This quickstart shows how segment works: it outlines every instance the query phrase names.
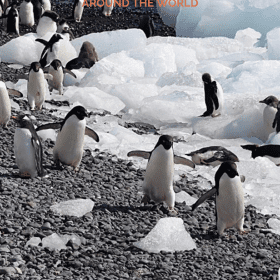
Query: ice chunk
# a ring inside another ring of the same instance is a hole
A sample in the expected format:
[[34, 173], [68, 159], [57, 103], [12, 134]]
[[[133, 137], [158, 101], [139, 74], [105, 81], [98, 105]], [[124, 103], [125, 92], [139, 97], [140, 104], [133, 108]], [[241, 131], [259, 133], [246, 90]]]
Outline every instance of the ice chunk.
[[37, 133], [44, 141], [48, 139], [51, 139], [52, 141], [56, 141], [56, 134], [55, 130], [51, 129], [45, 129], [47, 130], [42, 130], [37, 132]]
[[181, 192], [175, 194], [175, 201], [179, 203], [181, 203], [185, 202], [187, 204], [185, 205], [190, 205], [194, 204], [197, 200], [197, 199], [191, 196], [187, 193], [185, 191], [181, 191]]
[[270, 218], [267, 222], [269, 227], [273, 230], [274, 233], [280, 235], [280, 220], [275, 218]]
[[151, 44], [146, 47], [140, 50], [138, 49], [134, 49], [128, 52], [129, 56], [137, 60], [140, 60], [144, 62], [145, 70], [145, 77], [160, 77], [163, 73], [168, 72], [173, 72], [177, 70], [175, 59], [175, 54], [172, 45], [166, 44]]
[[68, 98], [68, 99], [70, 103], [78, 102], [82, 105], [87, 109], [89, 110], [100, 109], [106, 110], [112, 113], [112, 114], [116, 114], [125, 107], [125, 104], [118, 98], [102, 91], [95, 87], [89, 87], [79, 88], [74, 86], [72, 87], [68, 87], [64, 94], [64, 97]]
[[140, 241], [134, 243], [134, 247], [135, 246], [145, 251], [152, 253], [158, 253], [161, 251], [166, 251], [170, 252], [181, 251], [196, 249], [196, 244], [185, 229], [182, 218], [168, 217], [160, 219], [156, 225], [148, 235]]
[[[172, 0], [168, 1], [163, 0], [159, 0], [157, 1], [156, 2], [157, 10], [161, 18], [165, 24], [171, 27], [175, 28], [176, 24], [176, 19], [179, 13], [180, 9], [180, 7], [178, 6], [176, 1]], [[166, 3], [167, 2], [166, 6], [164, 3]]]
[[76, 76], [78, 78], [75, 78], [71, 75], [67, 73], [65, 74], [64, 75], [63, 85], [67, 87], [67, 86], [71, 86], [79, 84], [82, 79], [86, 74], [89, 70], [90, 69], [82, 68], [78, 70], [76, 69], [71, 70]]
[[261, 37], [262, 34], [259, 32], [258, 32], [251, 28], [245, 28], [247, 29], [237, 31], [236, 36], [235, 34], [235, 39], [243, 43], [244, 46], [247, 47], [252, 48], [258, 41]]
[[33, 246], [38, 246], [41, 242], [41, 238], [37, 237], [33, 237], [26, 243], [25, 247], [30, 246], [28, 245]]
[[209, 61], [203, 63], [202, 64], [201, 62], [197, 69], [201, 74], [205, 73], [209, 73], [211, 75], [212, 79], [213, 79], [217, 80], [215, 79], [222, 76], [223, 80], [232, 72], [231, 68], [226, 66], [221, 63]]
[[42, 244], [43, 248], [46, 247], [50, 248], [51, 249], [56, 250], [67, 249], [65, 239], [61, 238], [58, 234], [54, 233], [53, 234], [42, 239]]
[[267, 33], [267, 42], [268, 54], [268, 58], [272, 60], [279, 60], [280, 58], [280, 28], [278, 27], [279, 28], [274, 28], [274, 29]]
[[88, 41], [92, 43], [98, 55], [99, 60], [113, 53], [115, 53], [136, 48], [144, 48], [146, 44], [147, 39], [143, 31], [139, 29], [129, 29], [125, 30], [108, 31], [99, 33], [93, 33], [83, 36], [71, 41], [78, 54], [80, 51], [80, 49], [84, 41]]
[[72, 216], [81, 217], [92, 210], [94, 203], [91, 199], [78, 199], [74, 200], [70, 200], [62, 202], [59, 203], [51, 206], [50, 209], [53, 211], [62, 215], [67, 215]]

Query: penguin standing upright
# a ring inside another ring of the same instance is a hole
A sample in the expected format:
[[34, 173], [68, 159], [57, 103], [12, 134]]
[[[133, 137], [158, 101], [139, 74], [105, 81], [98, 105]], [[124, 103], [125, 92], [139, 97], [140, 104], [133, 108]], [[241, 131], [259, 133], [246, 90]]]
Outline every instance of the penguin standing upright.
[[155, 203], [165, 202], [168, 206], [170, 212], [176, 213], [174, 208], [175, 202], [175, 193], [173, 189], [174, 163], [187, 165], [193, 168], [195, 167], [194, 163], [187, 159], [174, 155], [173, 146], [173, 138], [168, 135], [161, 135], [155, 147], [151, 152], [139, 151], [132, 151], [127, 154], [128, 157], [135, 156], [142, 157], [149, 160], [147, 165], [146, 172], [142, 188], [143, 188], [144, 196], [142, 202], [148, 203], [151, 198]]
[[42, 1], [40, 0], [31, 0], [31, 1], [33, 5], [34, 20], [37, 22], [41, 17], [43, 8], [42, 10]]
[[74, 3], [72, 12], [73, 16], [73, 18], [76, 22], [80, 22], [82, 17], [84, 7], [83, 6], [83, 2], [85, 1], [81, 0], [75, 0]]
[[154, 23], [152, 18], [148, 15], [144, 15], [140, 20], [139, 29], [142, 29], [145, 34], [147, 38], [154, 36], [155, 32]]
[[40, 60], [41, 67], [44, 68], [45, 66], [50, 64], [54, 59], [58, 59], [58, 54], [60, 46], [60, 44], [59, 40], [63, 39], [62, 35], [57, 33], [51, 37], [49, 41], [46, 41], [42, 39], [38, 39], [34, 40], [37, 41], [45, 45], [45, 47], [42, 52]]
[[202, 74], [202, 78], [204, 85], [205, 96], [206, 110], [201, 117], [206, 117], [211, 115], [213, 117], [219, 116], [221, 114], [223, 107], [224, 99], [223, 94], [223, 90], [220, 84], [216, 81], [212, 81], [210, 74], [206, 73]]
[[76, 78], [76, 75], [71, 71], [63, 67], [61, 61], [57, 59], [56, 59], [52, 61], [49, 68], [49, 74], [51, 74], [53, 78], [53, 79], [48, 81], [50, 87], [50, 91], [52, 91], [54, 89], [58, 90], [60, 95], [63, 95], [63, 85], [64, 73], [67, 73], [71, 75], [75, 78]]
[[84, 135], [87, 135], [94, 139], [97, 142], [99, 142], [99, 138], [95, 131], [86, 126], [86, 122], [85, 117], [87, 117], [87, 112], [83, 106], [76, 106], [68, 113], [62, 122], [58, 123], [52, 123], [41, 126], [36, 129], [38, 131], [46, 129], [60, 129], [59, 133], [58, 133], [55, 146], [53, 150], [54, 161], [57, 167], [59, 167], [60, 162], [72, 166], [76, 171], [82, 159], [83, 151], [84, 139]]
[[33, 4], [32, 4], [31, 0], [25, 0], [21, 3], [20, 8], [19, 14], [20, 16], [20, 20], [21, 24], [31, 27], [35, 24], [33, 8]]
[[15, 33], [19, 36], [20, 36], [19, 31], [19, 14], [17, 10], [17, 2], [13, 2], [11, 6], [8, 8], [6, 9], [9, 9], [7, 15], [2, 16], [5, 17], [7, 17], [7, 33]]
[[261, 101], [259, 101], [259, 103], [263, 103], [267, 105], [264, 109], [263, 114], [263, 120], [265, 128], [268, 134], [268, 135], [276, 130], [272, 126], [273, 122], [275, 118], [275, 116], [277, 112], [277, 107], [279, 100], [274, 96], [268, 96], [268, 97]]
[[47, 32], [55, 33], [57, 29], [57, 24], [59, 17], [59, 16], [56, 12], [52, 11], [45, 11], [41, 17], [38, 24], [36, 31], [38, 36], [41, 37], [43, 37]]
[[27, 90], [27, 97], [31, 110], [35, 110], [35, 106], [40, 110], [45, 100], [45, 97], [47, 89], [45, 78], [50, 79], [53, 77], [49, 74], [44, 74], [44, 73], [39, 62], [33, 62], [30, 67], [28, 79]]
[[114, 7], [114, 0], [105, 0], [104, 2], [103, 11], [103, 15], [107, 16], [111, 16], [112, 11]]
[[42, 160], [43, 156], [42, 147], [40, 140], [32, 123], [27, 116], [23, 115], [18, 116], [13, 118], [19, 121], [20, 127], [17, 128], [14, 135], [14, 151], [17, 165], [19, 169], [21, 177], [29, 177], [33, 178], [38, 176], [43, 177], [44, 175], [44, 171], [42, 165]]
[[8, 91], [4, 82], [0, 81], [0, 124], [4, 126], [5, 127], [7, 127], [7, 123], [9, 122], [11, 115], [11, 103], [9, 98]]
[[217, 171], [215, 175], [215, 186], [201, 197], [197, 201], [192, 207], [192, 212], [201, 204], [207, 199], [211, 197], [216, 193], [216, 210], [217, 226], [218, 234], [222, 235], [225, 229], [232, 227], [236, 227], [240, 232], [240, 233], [244, 233], [243, 225], [244, 223], [244, 194], [242, 184], [244, 180], [238, 173], [236, 163], [229, 161], [227, 162], [223, 162]]
[[50, 0], [41, 0], [42, 2], [42, 6], [44, 10], [45, 11], [49, 10], [50, 12], [51, 8], [51, 5]]

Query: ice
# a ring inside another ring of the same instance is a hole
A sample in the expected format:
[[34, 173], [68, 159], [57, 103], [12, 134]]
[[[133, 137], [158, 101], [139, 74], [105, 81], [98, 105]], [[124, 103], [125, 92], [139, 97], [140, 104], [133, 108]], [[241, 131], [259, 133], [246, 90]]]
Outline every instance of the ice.
[[207, 73], [209, 73], [213, 79], [218, 80], [225, 80], [227, 76], [231, 73], [232, 69], [229, 67], [228, 67], [221, 63], [209, 61], [202, 63], [200, 63], [200, 65], [197, 70], [202, 74]]
[[90, 199], [77, 199], [73, 200], [70, 200], [61, 202], [50, 207], [51, 210], [62, 215], [66, 215], [80, 217], [91, 211], [94, 206], [94, 202]]
[[53, 250], [57, 250], [59, 251], [63, 249], [67, 249], [65, 240], [58, 235], [59, 234], [54, 233], [42, 239], [42, 247], [48, 247], [48, 248]]
[[141, 48], [145, 47], [147, 38], [143, 31], [139, 29], [129, 29], [125, 30], [108, 31], [99, 33], [93, 33], [83, 36], [71, 41], [78, 54], [80, 51], [80, 49], [84, 41], [88, 41], [92, 43], [98, 55], [99, 60], [113, 53], [117, 53], [121, 51], [128, 50], [136, 48]]
[[137, 60], [141, 60], [144, 62], [145, 70], [145, 76], [150, 77], [160, 77], [163, 73], [168, 72], [173, 72], [177, 70], [175, 59], [175, 54], [172, 45], [166, 44], [153, 44], [153, 43], [140, 50], [138, 49], [129, 51], [129, 55], [133, 58]]
[[252, 48], [258, 41], [261, 37], [262, 34], [259, 32], [258, 32], [251, 28], [245, 28], [247, 29], [237, 31], [236, 36], [235, 34], [235, 39], [241, 42], [242, 42], [245, 47]]
[[25, 247], [30, 246], [28, 245], [33, 246], [38, 246], [41, 242], [41, 238], [37, 237], [33, 237], [26, 243]]
[[55, 130], [51, 129], [45, 129], [47, 130], [42, 130], [37, 132], [37, 133], [45, 142], [47, 139], [51, 139], [52, 141], [56, 141], [56, 134]]
[[71, 86], [79, 84], [80, 82], [89, 70], [90, 69], [82, 68], [78, 70], [75, 69], [71, 70], [76, 76], [78, 78], [75, 78], [71, 75], [67, 73], [64, 74], [64, 76], [63, 85], [67, 87], [67, 86]]
[[179, 203], [181, 203], [185, 202], [187, 206], [188, 204], [189, 206], [193, 204], [197, 201], [197, 198], [195, 198], [191, 196], [187, 193], [183, 191], [180, 192], [175, 194], [175, 201]]
[[279, 60], [280, 58], [280, 49], [279, 51], [280, 45], [280, 28], [276, 28], [267, 33], [267, 42], [268, 54], [268, 58], [272, 60]]
[[168, 1], [166, 5], [162, 4], [166, 2], [166, 1], [162, 0], [164, 1], [158, 0], [160, 1], [156, 1], [157, 10], [160, 16], [165, 24], [174, 28], [175, 28], [176, 24], [176, 19], [179, 13], [180, 9], [180, 8], [175, 1], [172, 0]]
[[156, 225], [147, 236], [139, 241], [134, 243], [134, 247], [135, 246], [141, 249], [150, 253], [160, 253], [160, 251], [166, 251], [170, 252], [181, 251], [196, 249], [196, 244], [185, 229], [182, 218], [168, 217], [167, 218], [163, 218], [158, 221]]

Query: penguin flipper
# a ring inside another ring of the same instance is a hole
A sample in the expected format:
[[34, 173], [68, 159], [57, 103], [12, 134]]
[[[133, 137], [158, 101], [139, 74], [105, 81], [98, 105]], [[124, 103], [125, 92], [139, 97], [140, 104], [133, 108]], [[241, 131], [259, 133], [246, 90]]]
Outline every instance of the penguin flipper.
[[70, 74], [71, 75], [75, 78], [78, 78], [76, 76], [72, 71], [65, 68], [63, 68], [63, 72], [66, 73]]
[[53, 75], [49, 74], [45, 73], [47, 74], [44, 74], [44, 78], [49, 80], [53, 80]]
[[85, 131], [85, 135], [86, 135], [92, 138], [97, 142], [99, 142], [99, 137], [95, 131], [90, 128], [86, 126]]
[[31, 140], [31, 141], [35, 151], [35, 161], [36, 169], [37, 171], [39, 176], [42, 177], [44, 175], [44, 171], [42, 167], [42, 148], [38, 139], [35, 139], [33, 136]]
[[213, 187], [213, 188], [204, 194], [197, 200], [195, 204], [192, 205], [192, 211], [193, 211], [200, 205], [205, 201], [213, 196], [217, 191], [216, 187]]
[[36, 41], [43, 44], [43, 45], [47, 46], [48, 43], [49, 42], [43, 39], [39, 38], [34, 41]]
[[6, 89], [8, 90], [8, 94], [11, 95], [19, 97], [23, 97], [23, 94], [19, 91], [12, 89]]
[[219, 107], [219, 103], [217, 95], [217, 90], [218, 92], [216, 81], [214, 81], [211, 83], [213, 90], [212, 98], [216, 111]]
[[195, 164], [190, 160], [183, 157], [178, 156], [174, 155], [174, 164], [179, 164], [186, 165], [190, 167], [195, 168]]
[[242, 183], [245, 182], [246, 178], [244, 175], [240, 175], [240, 179]]
[[149, 159], [151, 154], [150, 152], [135, 150], [136, 151], [132, 151], [127, 154], [128, 157], [134, 156], [137, 157], [141, 157], [145, 159]]
[[252, 144], [254, 145], [241, 145], [242, 148], [248, 150], [253, 151], [258, 147], [260, 146], [256, 144]]
[[61, 123], [50, 123], [48, 124], [42, 125], [36, 128], [36, 132], [37, 131], [48, 129], [60, 129], [61, 127]]

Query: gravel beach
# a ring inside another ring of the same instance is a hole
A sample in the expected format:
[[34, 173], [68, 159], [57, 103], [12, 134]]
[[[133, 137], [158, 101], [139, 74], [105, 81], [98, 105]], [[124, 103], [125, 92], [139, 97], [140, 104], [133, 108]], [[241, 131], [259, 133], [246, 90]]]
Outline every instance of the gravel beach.
[[[244, 235], [239, 234], [233, 229], [226, 231], [227, 235], [220, 238], [216, 235], [215, 222], [215, 204], [213, 198], [193, 212], [183, 203], [176, 203], [175, 207], [178, 211], [178, 217], [183, 219], [185, 227], [196, 243], [197, 249], [189, 251], [171, 253], [163, 251], [157, 254], [145, 252], [133, 246], [133, 243], [145, 237], [154, 227], [159, 219], [169, 216], [165, 207], [152, 204], [145, 206], [141, 205], [141, 196], [139, 192], [144, 178], [145, 170], [135, 168], [131, 161], [119, 159], [115, 156], [104, 152], [85, 150], [79, 172], [75, 173], [71, 168], [65, 167], [60, 170], [56, 169], [53, 162], [52, 151], [54, 144], [52, 140], [42, 141], [44, 153], [43, 166], [49, 176], [47, 178], [23, 179], [19, 177], [13, 150], [13, 140], [16, 124], [12, 119], [6, 129], [0, 129], [1, 146], [0, 151], [0, 205], [1, 209], [0, 264], [0, 279], [22, 279], [26, 280], [71, 279], [75, 280], [108, 279], [237, 279], [278, 279], [278, 271], [280, 264], [280, 237], [268, 230], [267, 219], [277, 216], [259, 214], [253, 206], [246, 207], [244, 228], [250, 232]], [[95, 32], [138, 27], [139, 16], [143, 14], [144, 10], [132, 7], [128, 9], [114, 9], [111, 18], [101, 17], [101, 9], [85, 8], [81, 23], [71, 23], [75, 37]], [[93, 210], [80, 218], [55, 214], [49, 207], [56, 203], [79, 198], [90, 199], [95, 203]], [[32, 236], [42, 238], [54, 234], [76, 234], [82, 243], [69, 241], [64, 249], [56, 251], [40, 246], [25, 246]], [[190, 180], [186, 174], [174, 186], [175, 192], [184, 191], [198, 199], [205, 191], [200, 188], [197, 180]], [[175, 36], [174, 29], [165, 26], [154, 8], [145, 10], [153, 17], [156, 27], [156, 36]], [[1, 79], [16, 82], [15, 75], [27, 71], [28, 67], [18, 70], [8, 67], [6, 63], [0, 63]], [[36, 118], [35, 125], [58, 120], [50, 110], [44, 109], [31, 114]], [[61, 2], [56, 4], [52, 3], [53, 9], [62, 17], [68, 17], [71, 13], [72, 4]], [[138, 133], [154, 133], [150, 126], [141, 126], [133, 124], [125, 125]], [[2, 31], [0, 46], [15, 37]], [[19, 100], [14, 96], [14, 101], [18, 103], [23, 111], [28, 109], [27, 100]], [[20, 27], [20, 35], [35, 31], [35, 27], [31, 28]], [[62, 102], [54, 102], [55, 105], [62, 105]]]

